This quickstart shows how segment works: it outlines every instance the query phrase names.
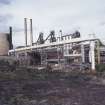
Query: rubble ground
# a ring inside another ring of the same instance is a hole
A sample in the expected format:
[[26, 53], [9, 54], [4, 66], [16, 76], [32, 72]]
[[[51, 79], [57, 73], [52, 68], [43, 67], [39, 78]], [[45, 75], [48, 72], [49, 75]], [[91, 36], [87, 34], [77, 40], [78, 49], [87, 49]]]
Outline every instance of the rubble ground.
[[94, 79], [91, 75], [85, 74], [83, 74], [79, 72], [70, 72], [72, 73], [64, 72], [59, 72], [43, 71], [38, 71], [30, 69], [27, 69], [24, 67], [20, 68], [16, 68], [16, 70], [0, 72], [0, 105], [105, 105], [105, 86], [96, 82], [93, 82], [96, 80], [94, 76]]

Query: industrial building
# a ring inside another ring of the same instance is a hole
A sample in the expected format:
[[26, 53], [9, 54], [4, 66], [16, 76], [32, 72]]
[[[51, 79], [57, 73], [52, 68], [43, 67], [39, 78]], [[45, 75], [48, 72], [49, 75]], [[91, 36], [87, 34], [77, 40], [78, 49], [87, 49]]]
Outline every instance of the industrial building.
[[13, 48], [12, 41], [12, 28], [11, 26], [9, 30], [11, 31], [8, 33], [0, 33], [0, 56], [7, 56], [8, 55], [8, 51]]
[[[9, 55], [14, 56], [16, 57], [19, 62], [20, 65], [49, 65], [47, 64], [53, 65], [57, 64], [59, 65], [63, 65], [71, 67], [82, 67], [86, 65], [89, 65], [87, 66], [91, 68], [89, 69], [95, 70], [95, 67], [96, 63], [105, 63], [105, 52], [105, 48], [100, 47], [100, 40], [97, 38], [91, 37], [84, 39], [86, 38], [81, 38], [81, 36], [80, 32], [76, 31], [76, 32], [72, 34], [64, 35], [62, 34], [62, 30], [60, 30], [61, 35], [58, 37], [55, 36], [55, 32], [53, 31], [51, 31], [47, 38], [44, 38], [44, 33], [40, 33], [39, 36], [38, 40], [35, 42], [33, 42], [33, 34], [32, 23], [32, 19], [30, 19], [30, 36], [31, 42], [30, 40], [30, 45], [27, 45], [27, 20], [26, 17], [24, 21], [25, 27], [25, 43], [26, 45], [23, 47], [18, 47], [15, 49], [9, 50]], [[104, 57], [102, 57], [103, 55]]]

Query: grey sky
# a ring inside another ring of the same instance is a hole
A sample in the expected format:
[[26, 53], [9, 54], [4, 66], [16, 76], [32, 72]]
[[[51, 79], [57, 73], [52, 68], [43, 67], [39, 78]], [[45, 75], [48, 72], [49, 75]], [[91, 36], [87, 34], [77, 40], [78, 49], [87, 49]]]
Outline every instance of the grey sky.
[[[0, 0], [0, 5], [2, 5], [0, 9], [0, 20], [4, 21], [4, 22], [0, 22], [0, 28], [2, 29], [1, 31], [5, 31], [9, 30], [6, 28], [10, 25], [12, 25], [14, 30], [14, 35], [13, 40], [14, 38], [14, 44], [18, 45], [23, 44], [24, 44], [24, 29], [23, 31], [24, 25], [24, 17], [31, 18], [33, 19], [34, 31], [34, 38], [35, 40], [38, 36], [38, 33], [41, 31], [45, 32], [46, 34], [47, 35], [49, 31], [54, 29], [57, 33], [60, 29], [62, 29], [64, 33], [71, 33], [76, 30], [79, 29], [82, 34], [82, 36], [86, 36], [89, 34], [95, 33], [97, 37], [101, 38], [101, 39], [105, 40], [105, 0], [11, 0]], [[4, 26], [5, 21], [8, 24], [5, 24]]]

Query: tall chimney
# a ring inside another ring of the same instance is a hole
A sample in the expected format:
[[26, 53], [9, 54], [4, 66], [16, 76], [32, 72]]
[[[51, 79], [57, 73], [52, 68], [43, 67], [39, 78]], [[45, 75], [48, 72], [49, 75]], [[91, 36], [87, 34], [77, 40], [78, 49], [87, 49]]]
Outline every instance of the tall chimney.
[[30, 41], [31, 47], [33, 44], [33, 28], [32, 23], [32, 19], [30, 19]]
[[27, 18], [24, 18], [24, 22], [25, 34], [25, 46], [27, 46]]
[[13, 49], [12, 38], [12, 27], [10, 25], [9, 29], [10, 33], [9, 31], [9, 38], [10, 48], [8, 49]]
[[62, 34], [62, 30], [59, 31], [60, 33], [61, 40], [63, 40]]

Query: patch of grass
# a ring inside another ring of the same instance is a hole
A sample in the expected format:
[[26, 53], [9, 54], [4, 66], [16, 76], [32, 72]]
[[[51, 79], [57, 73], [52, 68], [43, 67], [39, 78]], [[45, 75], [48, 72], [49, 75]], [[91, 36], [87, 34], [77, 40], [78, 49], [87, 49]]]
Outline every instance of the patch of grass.
[[96, 67], [96, 71], [99, 72], [105, 72], [105, 64], [97, 64]]

